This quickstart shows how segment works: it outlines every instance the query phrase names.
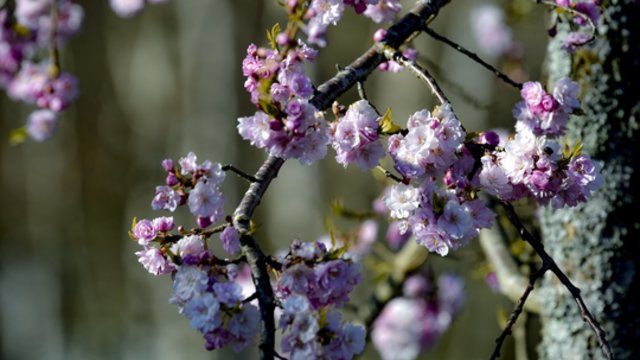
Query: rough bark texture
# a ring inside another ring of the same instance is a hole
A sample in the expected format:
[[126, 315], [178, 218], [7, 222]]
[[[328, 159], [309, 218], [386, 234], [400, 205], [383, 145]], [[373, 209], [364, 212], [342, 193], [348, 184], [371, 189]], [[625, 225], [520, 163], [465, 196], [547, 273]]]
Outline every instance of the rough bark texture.
[[[640, 209], [638, 180], [640, 171], [638, 118], [640, 111], [640, 7], [635, 0], [610, 1], [600, 20], [597, 38], [593, 43], [571, 55], [560, 49], [560, 42], [567, 30], [561, 28], [557, 38], [550, 42], [547, 64], [549, 83], [553, 84], [559, 77], [567, 75], [579, 81], [585, 116], [571, 118], [567, 140], [572, 141], [580, 137], [584, 143], [584, 150], [603, 163], [605, 183], [590, 202], [574, 209], [543, 210], [541, 214], [542, 231], [547, 250], [582, 290], [583, 298], [596, 318], [602, 323], [617, 359], [640, 359], [640, 313], [638, 309], [640, 302], [640, 223], [639, 219]], [[568, 292], [560, 287], [556, 279], [548, 277], [545, 286], [542, 337], [539, 352], [542, 359], [587, 359], [603, 357], [592, 332], [582, 320]]]

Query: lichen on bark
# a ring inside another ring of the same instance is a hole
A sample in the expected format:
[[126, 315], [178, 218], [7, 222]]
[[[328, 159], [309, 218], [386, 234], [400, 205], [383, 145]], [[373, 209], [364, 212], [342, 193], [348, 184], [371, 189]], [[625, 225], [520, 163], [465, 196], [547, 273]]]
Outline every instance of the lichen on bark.
[[[550, 41], [546, 66], [549, 84], [564, 76], [569, 76], [580, 83], [583, 116], [573, 116], [569, 123], [567, 141], [582, 139], [585, 151], [602, 164], [605, 183], [589, 202], [572, 209], [555, 210], [547, 208], [540, 210], [540, 220], [545, 247], [558, 264], [582, 291], [582, 295], [588, 307], [603, 327], [617, 359], [640, 359], [640, 347], [636, 345], [640, 339], [640, 223], [639, 180], [640, 164], [638, 117], [640, 112], [640, 4], [634, 0], [609, 0], [598, 23], [596, 40], [573, 54], [565, 53], [559, 46], [568, 29], [560, 25], [558, 35]], [[547, 277], [544, 282], [542, 298], [546, 301], [542, 315], [542, 341], [538, 349], [541, 359], [599, 359], [603, 357], [593, 333], [583, 321], [569, 293], [552, 277]]]

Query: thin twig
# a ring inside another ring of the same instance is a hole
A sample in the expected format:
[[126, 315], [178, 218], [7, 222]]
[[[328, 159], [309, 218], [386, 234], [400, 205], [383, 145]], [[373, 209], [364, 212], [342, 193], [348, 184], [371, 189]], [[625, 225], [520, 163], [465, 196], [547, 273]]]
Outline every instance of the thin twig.
[[597, 321], [589, 311], [580, 294], [580, 290], [574, 285], [566, 275], [558, 266], [550, 255], [545, 250], [543, 244], [528, 231], [521, 222], [512, 205], [508, 202], [503, 201], [501, 204], [505, 210], [510, 221], [518, 231], [523, 240], [530, 244], [543, 261], [543, 268], [548, 268], [570, 292], [580, 312], [581, 316], [589, 325], [595, 334], [603, 353], [608, 360], [615, 359], [610, 346], [606, 338], [606, 334]]
[[357, 88], [360, 99], [365, 100], [368, 102], [368, 98], [364, 87], [364, 82], [362, 81], [358, 81], [357, 84]]
[[472, 52], [455, 42], [451, 40], [446, 37], [439, 34], [429, 27], [425, 26], [424, 31], [429, 35], [435, 39], [444, 43], [478, 63], [496, 75], [500, 79], [512, 86], [518, 89], [521, 89], [523, 85], [515, 81], [505, 74], [486, 62], [476, 54]]
[[476, 108], [485, 110], [489, 109], [489, 105], [480, 101], [471, 94], [461, 85], [447, 76], [444, 72], [442, 67], [440, 66], [434, 61], [425, 56], [419, 56], [418, 60], [422, 63], [429, 67], [432, 71], [438, 78], [440, 83], [444, 85], [444, 87], [450, 89], [449, 94], [456, 94], [466, 103]]
[[500, 350], [504, 341], [507, 336], [511, 334], [511, 330], [516, 321], [523, 310], [526, 301], [529, 295], [533, 289], [536, 281], [543, 276], [546, 271], [549, 270], [547, 263], [543, 263], [542, 267], [537, 271], [531, 275], [527, 286], [524, 292], [518, 301], [516, 306], [511, 314], [507, 324], [500, 335], [497, 339], [493, 354], [491, 356], [491, 360], [494, 360], [500, 357]]
[[257, 292], [254, 292], [254, 293], [242, 301], [244, 303], [249, 303], [254, 300], [257, 299], [258, 295]]
[[399, 64], [408, 69], [421, 80], [425, 82], [430, 88], [433, 93], [441, 104], [449, 104], [450, 102], [431, 74], [424, 68], [419, 65], [415, 62], [410, 60], [403, 55], [396, 49], [389, 46], [383, 46], [383, 53], [388, 60], [396, 61]]
[[405, 181], [404, 179], [398, 176], [383, 168], [382, 166], [378, 165], [376, 168], [382, 172], [385, 176], [386, 177], [391, 179], [399, 183], [404, 183]]
[[274, 351], [274, 356], [279, 359], [282, 360], [288, 360], [287, 358]]
[[252, 183], [257, 182], [261, 181], [260, 180], [249, 174], [248, 174], [241, 170], [230, 164], [225, 164], [227, 165], [222, 166], [222, 170], [226, 172], [227, 171], [231, 171], [235, 173], [237, 175], [247, 180]]

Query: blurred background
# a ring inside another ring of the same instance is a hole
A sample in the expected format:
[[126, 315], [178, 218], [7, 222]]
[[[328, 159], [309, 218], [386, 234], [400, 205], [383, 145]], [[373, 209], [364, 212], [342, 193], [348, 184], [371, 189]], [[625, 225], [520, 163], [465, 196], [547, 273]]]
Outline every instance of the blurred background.
[[[284, 18], [273, 0], [189, 0], [148, 7], [133, 19], [119, 19], [104, 1], [78, 1], [85, 9], [84, 30], [62, 50], [62, 68], [80, 78], [81, 99], [64, 113], [56, 136], [43, 144], [30, 141], [16, 147], [0, 141], [0, 182], [3, 196], [0, 205], [0, 359], [222, 359], [234, 356], [230, 350], [206, 352], [202, 338], [169, 302], [171, 278], [150, 276], [136, 261], [137, 244], [127, 239], [132, 219], [154, 217], [150, 204], [156, 186], [165, 180], [160, 164], [163, 158], [178, 158], [193, 150], [201, 159], [233, 164], [252, 174], [266, 155], [242, 141], [236, 130], [237, 117], [252, 115], [255, 110], [242, 86], [241, 61], [248, 43], [266, 44], [265, 30]], [[295, 160], [286, 163], [253, 219], [262, 225], [257, 236], [264, 249], [273, 252], [286, 246], [292, 239], [314, 240], [324, 234], [323, 219], [330, 211], [330, 200], [341, 199], [348, 208], [366, 210], [383, 188], [370, 174], [338, 166], [330, 157], [312, 166], [301, 166]], [[450, 98], [459, 117], [468, 130], [512, 126], [511, 108], [518, 99], [518, 93], [475, 63], [423, 34], [414, 41], [422, 62], [432, 71]], [[434, 348], [422, 355], [426, 359], [488, 359], [499, 331], [497, 313], [511, 310], [512, 303], [490, 289], [477, 271], [481, 261], [477, 243], [468, 248], [446, 258], [429, 257], [434, 272], [453, 271], [465, 276], [467, 295], [466, 308]], [[512, 72], [516, 77], [538, 79], [546, 43], [545, 9], [531, 8], [528, 1], [456, 0], [442, 10], [432, 27], [482, 55], [471, 28], [471, 10], [479, 4], [492, 3], [505, 7], [514, 38], [522, 44], [524, 63]], [[316, 85], [333, 76], [337, 65], [346, 66], [369, 46], [376, 25], [348, 10], [339, 26], [328, 33], [329, 46], [321, 52], [312, 73]], [[365, 84], [369, 99], [380, 109], [393, 108], [395, 122], [403, 123], [412, 112], [435, 105], [428, 88], [409, 74], [375, 73]], [[22, 126], [31, 108], [10, 102], [3, 93], [0, 103], [0, 133], [5, 139], [11, 129]], [[228, 212], [232, 211], [247, 186], [230, 174], [224, 185]], [[358, 98], [353, 90], [340, 100], [345, 106]], [[485, 54], [487, 61], [504, 65], [502, 58]], [[503, 352], [507, 359], [514, 355], [510, 342]], [[378, 358], [370, 345], [363, 358]], [[412, 1], [405, 1], [402, 14], [411, 8]], [[249, 352], [240, 357], [254, 358]]]

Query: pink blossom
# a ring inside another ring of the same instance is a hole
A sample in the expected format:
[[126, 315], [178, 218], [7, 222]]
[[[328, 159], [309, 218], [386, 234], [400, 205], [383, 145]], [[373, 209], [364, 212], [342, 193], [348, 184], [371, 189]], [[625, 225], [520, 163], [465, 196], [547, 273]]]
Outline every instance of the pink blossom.
[[150, 273], [154, 275], [164, 274], [172, 272], [174, 269], [173, 265], [167, 261], [167, 260], [159, 249], [150, 247], [135, 253], [136, 256], [138, 256], [138, 260], [144, 267]]

